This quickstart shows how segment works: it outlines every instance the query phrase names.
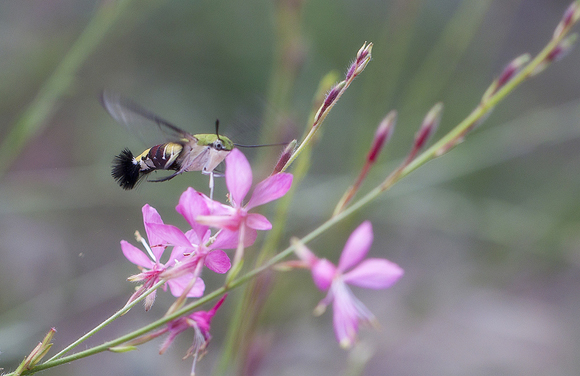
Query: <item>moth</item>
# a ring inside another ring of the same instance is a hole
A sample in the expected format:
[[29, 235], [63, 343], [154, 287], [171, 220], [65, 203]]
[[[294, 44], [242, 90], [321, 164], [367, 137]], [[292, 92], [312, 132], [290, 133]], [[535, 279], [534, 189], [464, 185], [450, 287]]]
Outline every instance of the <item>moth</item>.
[[150, 147], [135, 157], [130, 149], [126, 148], [113, 159], [112, 175], [116, 182], [125, 190], [133, 189], [144, 177], [157, 170], [169, 170], [175, 172], [162, 178], [147, 180], [155, 182], [167, 181], [185, 172], [192, 171], [200, 171], [204, 174], [210, 175], [210, 189], [213, 181], [214, 170], [227, 156], [236, 145], [228, 138], [219, 134], [219, 120], [216, 120], [216, 134], [192, 134], [183, 130], [133, 102], [109, 91], [103, 91], [101, 98], [102, 105], [115, 120], [143, 139], [150, 134], [162, 134], [166, 142]]

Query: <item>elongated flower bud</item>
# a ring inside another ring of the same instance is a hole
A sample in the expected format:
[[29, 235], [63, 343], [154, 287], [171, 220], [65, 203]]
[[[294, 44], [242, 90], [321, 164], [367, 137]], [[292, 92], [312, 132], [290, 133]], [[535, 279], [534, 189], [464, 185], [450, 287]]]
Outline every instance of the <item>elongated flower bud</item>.
[[488, 89], [487, 89], [482, 98], [482, 102], [485, 102], [508, 82], [529, 62], [531, 58], [530, 54], [526, 53], [526, 54], [521, 55], [513, 60], [506, 66], [497, 79], [495, 79]]
[[383, 147], [390, 139], [394, 131], [395, 126], [397, 118], [397, 112], [392, 109], [382, 121], [376, 131], [371, 147], [367, 156], [367, 160], [372, 163], [375, 162]]
[[346, 85], [346, 81], [342, 81], [335, 85], [328, 93], [322, 105], [318, 111], [315, 116], [315, 120], [314, 124], [316, 124], [323, 113], [327, 111], [327, 109], [334, 105], [339, 96]]
[[418, 150], [421, 149], [435, 132], [438, 127], [441, 117], [443, 108], [443, 104], [439, 102], [431, 108], [425, 117], [422, 124], [420, 128], [415, 135], [414, 148]]
[[346, 75], [346, 80], [349, 80], [350, 78], [359, 74], [364, 70], [371, 58], [371, 54], [373, 43], [369, 43], [367, 46], [366, 41], [359, 50], [355, 61], [349, 68]]
[[393, 133], [397, 118], [397, 112], [392, 109], [381, 122], [376, 130], [375, 135], [368, 153], [366, 162], [361, 170], [357, 179], [353, 185], [349, 187], [337, 204], [333, 213], [334, 216], [340, 213], [352, 199], [361, 186], [372, 166], [373, 166], [385, 144], [389, 141]]
[[561, 41], [557, 46], [553, 48], [544, 60], [535, 68], [531, 74], [531, 76], [536, 75], [544, 70], [553, 62], [561, 60], [564, 57], [572, 50], [579, 34], [575, 33], [570, 35]]
[[556, 28], [553, 37], [554, 39], [560, 37], [564, 33], [566, 29], [576, 22], [580, 17], [580, 7], [577, 1], [573, 1], [570, 5], [566, 10], [563, 15], [562, 19]]
[[294, 140], [288, 144], [280, 156], [278, 161], [271, 175], [275, 175], [275, 174], [279, 173], [286, 164], [294, 152], [297, 144], [297, 140]]
[[44, 338], [42, 342], [39, 342], [35, 348], [31, 352], [20, 364], [15, 371], [13, 375], [21, 375], [24, 371], [32, 369], [46, 355], [52, 346], [51, 342], [56, 332], [56, 328], [51, 328]]
[[546, 59], [547, 61], [551, 62], [560, 60], [568, 54], [573, 48], [577, 38], [579, 34], [574, 33], [564, 39], [559, 43], [557, 47], [552, 50]]

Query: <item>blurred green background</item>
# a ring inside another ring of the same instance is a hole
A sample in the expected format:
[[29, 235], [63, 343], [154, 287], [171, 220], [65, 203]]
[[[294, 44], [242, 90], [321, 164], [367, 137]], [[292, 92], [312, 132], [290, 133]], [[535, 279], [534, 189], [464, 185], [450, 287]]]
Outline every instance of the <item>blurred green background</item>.
[[[219, 118], [226, 134], [243, 143], [286, 140], [302, 134], [320, 78], [333, 69], [344, 73], [364, 41], [374, 42], [373, 59], [326, 119], [322, 137], [313, 152], [310, 172], [295, 194], [284, 238], [303, 235], [328, 218], [337, 200], [357, 175], [378, 122], [391, 108], [400, 111], [396, 133], [362, 190], [373, 188], [405, 156], [424, 114], [438, 100], [446, 105], [438, 135], [444, 134], [470, 113], [491, 81], [511, 59], [525, 52], [536, 53], [548, 42], [569, 0], [384, 0], [114, 1], [0, 1], [0, 140], [5, 148], [22, 144], [21, 150], [3, 149], [0, 183], [0, 367], [12, 371], [51, 326], [58, 329], [54, 347], [59, 350], [119, 309], [134, 290], [126, 278], [138, 270], [121, 255], [119, 240], [133, 241], [133, 231], [142, 229], [141, 208], [146, 202], [158, 209], [165, 221], [186, 229], [186, 223], [174, 210], [181, 192], [190, 185], [204, 191], [208, 178], [192, 172], [162, 184], [146, 183], [130, 193], [119, 188], [110, 176], [110, 160], [126, 146], [139, 153], [145, 146], [113, 121], [97, 102], [102, 88], [114, 89], [192, 133], [212, 132], [215, 119]], [[315, 289], [307, 272], [286, 273], [277, 278], [257, 331], [249, 375], [346, 375], [368, 356], [362, 375], [572, 375], [580, 373], [580, 123], [580, 90], [579, 51], [574, 52], [519, 88], [494, 110], [487, 122], [451, 153], [422, 167], [373, 204], [314, 241], [310, 248], [335, 262], [349, 233], [366, 218], [372, 221], [375, 233], [371, 256], [388, 258], [403, 267], [407, 274], [389, 291], [354, 291], [382, 323], [379, 331], [362, 329], [360, 348], [349, 358], [334, 340], [330, 310], [318, 319], [310, 314], [323, 295]], [[145, 344], [137, 351], [123, 355], [106, 353], [43, 372], [47, 375], [188, 375], [191, 361], [180, 361], [193, 337], [187, 332], [162, 356], [156, 355], [161, 341]], [[134, 329], [162, 315], [172, 299], [161, 292], [151, 312], [137, 308], [85, 343], [95, 345]], [[209, 374], [215, 365], [239, 291], [234, 293], [215, 317], [209, 354], [197, 366], [198, 375]], [[208, 292], [222, 280], [205, 273]], [[17, 124], [30, 126], [29, 137], [21, 130], [11, 133]], [[224, 182], [218, 179], [217, 198], [225, 195]], [[255, 171], [254, 182], [269, 171]], [[87, 25], [94, 25], [77, 43]], [[275, 159], [261, 163], [271, 169]]]

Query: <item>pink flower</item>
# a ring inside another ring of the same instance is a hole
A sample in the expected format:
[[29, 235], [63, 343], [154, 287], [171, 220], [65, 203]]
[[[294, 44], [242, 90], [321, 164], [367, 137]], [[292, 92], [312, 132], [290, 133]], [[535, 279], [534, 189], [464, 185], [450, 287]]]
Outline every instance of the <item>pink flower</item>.
[[[200, 272], [199, 266], [205, 265], [211, 270], [218, 273], [225, 273], [230, 269], [231, 265], [229, 258], [222, 249], [229, 249], [236, 248], [238, 244], [238, 233], [227, 230], [222, 230], [212, 240], [209, 226], [198, 223], [195, 219], [199, 216], [210, 214], [208, 204], [209, 198], [189, 187], [181, 196], [176, 209], [187, 221], [192, 228], [184, 234], [181, 230], [174, 226], [165, 224], [150, 225], [156, 230], [162, 244], [174, 246], [174, 253], [186, 256], [179, 264], [163, 273], [161, 277], [174, 278], [193, 271], [197, 276]], [[249, 246], [255, 240], [255, 236], [245, 239]]]
[[321, 314], [332, 301], [334, 314], [333, 319], [335, 335], [342, 348], [350, 348], [354, 343], [358, 330], [359, 323], [373, 323], [375, 319], [373, 314], [354, 296], [347, 284], [365, 288], [382, 289], [392, 286], [403, 274], [403, 270], [397, 265], [385, 259], [372, 258], [362, 261], [368, 252], [373, 240], [372, 224], [366, 220], [351, 234], [345, 245], [337, 267], [327, 260], [317, 258], [309, 249], [302, 245], [297, 246], [296, 253], [303, 262], [311, 271], [315, 285], [322, 291], [328, 291], [327, 295], [318, 305], [315, 312]]
[[213, 308], [208, 311], [197, 311], [185, 317], [181, 317], [168, 323], [167, 327], [153, 334], [151, 337], [155, 337], [169, 331], [169, 335], [162, 345], [160, 350], [160, 354], [164, 353], [179, 334], [188, 329], [193, 328], [195, 333], [192, 346], [188, 350], [184, 358], [193, 355], [193, 362], [191, 375], [195, 374], [195, 367], [197, 360], [202, 358], [211, 339], [210, 331], [211, 325], [211, 321], [213, 317], [226, 298], [227, 294], [219, 300]]
[[[148, 248], [149, 254], [154, 260], [148, 257], [147, 254], [126, 241], [122, 240], [121, 245], [123, 253], [127, 259], [138, 266], [142, 271], [141, 273], [127, 278], [131, 281], [143, 282], [143, 284], [131, 297], [128, 302], [132, 302], [150, 288], [161, 280], [161, 274], [168, 268], [172, 267], [183, 258], [183, 253], [178, 249], [173, 249], [168, 261], [164, 264], [159, 261], [166, 247], [163, 243], [163, 238], [158, 230], [157, 226], [163, 225], [163, 221], [157, 211], [147, 204], [142, 209], [145, 229], [151, 247], [142, 239], [143, 245]], [[172, 294], [178, 297], [183, 294], [185, 286], [188, 286], [194, 277], [192, 273], [185, 273], [175, 278], [167, 279], [166, 285], [168, 285]], [[198, 277], [187, 295], [189, 297], [198, 297], [202, 296], [205, 288], [203, 281]], [[156, 290], [145, 298], [145, 309], [149, 310], [154, 302]]]
[[245, 156], [237, 149], [233, 149], [226, 158], [226, 169], [225, 174], [226, 184], [230, 193], [229, 198], [231, 206], [221, 204], [214, 202], [210, 208], [211, 214], [197, 217], [197, 222], [214, 227], [235, 231], [239, 230], [242, 226], [249, 230], [244, 237], [251, 235], [256, 230], [268, 230], [273, 226], [263, 215], [256, 213], [248, 213], [251, 209], [282, 197], [290, 189], [292, 181], [292, 175], [288, 173], [279, 173], [271, 176], [256, 185], [249, 201], [243, 206], [243, 202], [252, 185], [252, 171], [249, 163]]

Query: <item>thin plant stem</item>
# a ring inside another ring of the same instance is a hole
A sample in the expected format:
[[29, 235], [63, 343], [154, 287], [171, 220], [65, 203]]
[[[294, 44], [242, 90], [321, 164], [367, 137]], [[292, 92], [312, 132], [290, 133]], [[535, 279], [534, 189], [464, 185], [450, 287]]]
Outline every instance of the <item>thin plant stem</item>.
[[158, 288], [163, 285], [166, 281], [162, 280], [153, 286], [132, 302], [121, 309], [90, 331], [46, 361], [48, 362], [52, 361], [61, 357], [66, 353], [70, 351], [90, 337], [95, 334], [115, 320], [129, 311], [133, 307]]

